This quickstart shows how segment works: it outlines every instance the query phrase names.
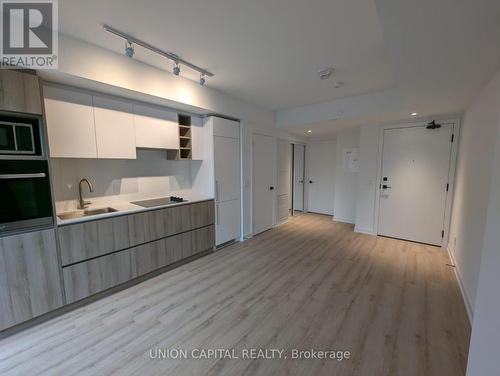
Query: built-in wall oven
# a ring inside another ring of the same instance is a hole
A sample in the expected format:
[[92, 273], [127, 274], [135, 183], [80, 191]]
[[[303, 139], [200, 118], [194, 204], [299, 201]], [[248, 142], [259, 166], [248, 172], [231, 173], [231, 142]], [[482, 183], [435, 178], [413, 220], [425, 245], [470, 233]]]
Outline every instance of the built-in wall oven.
[[52, 203], [48, 161], [44, 151], [44, 145], [41, 118], [26, 116], [0, 113], [0, 236], [4, 234], [53, 225], [53, 207]]

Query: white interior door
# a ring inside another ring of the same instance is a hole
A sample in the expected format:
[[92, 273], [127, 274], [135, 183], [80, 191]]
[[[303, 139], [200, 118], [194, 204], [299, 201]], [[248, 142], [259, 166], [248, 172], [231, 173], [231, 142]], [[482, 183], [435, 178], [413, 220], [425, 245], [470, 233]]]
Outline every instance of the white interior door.
[[335, 168], [335, 154], [336, 144], [332, 141], [327, 142], [313, 142], [308, 144], [308, 205], [307, 211], [311, 212], [329, 215], [334, 215], [334, 190]]
[[382, 235], [436, 245], [441, 245], [443, 234], [446, 203], [448, 189], [452, 144], [453, 124], [446, 124], [437, 129], [428, 129], [424, 126], [392, 129], [384, 129], [383, 144], [381, 184], [379, 206], [378, 234]]
[[275, 142], [273, 137], [257, 134], [253, 134], [253, 176], [252, 180], [253, 196], [253, 233], [256, 234], [270, 229], [274, 223], [274, 150]]
[[305, 149], [305, 145], [294, 144], [294, 181], [293, 204], [293, 210], [303, 211], [304, 207], [304, 171]]

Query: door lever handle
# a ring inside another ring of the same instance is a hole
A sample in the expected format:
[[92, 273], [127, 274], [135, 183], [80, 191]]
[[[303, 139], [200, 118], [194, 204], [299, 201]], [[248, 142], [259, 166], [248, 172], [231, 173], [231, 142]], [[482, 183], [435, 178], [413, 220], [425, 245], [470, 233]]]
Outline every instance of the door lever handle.
[[390, 189], [393, 188], [387, 185], [382, 185], [382, 189]]

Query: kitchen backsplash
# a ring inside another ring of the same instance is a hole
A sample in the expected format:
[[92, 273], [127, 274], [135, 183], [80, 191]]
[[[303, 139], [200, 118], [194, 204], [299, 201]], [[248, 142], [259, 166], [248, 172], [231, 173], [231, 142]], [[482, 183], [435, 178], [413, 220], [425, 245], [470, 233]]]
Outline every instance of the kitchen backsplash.
[[57, 212], [76, 209], [78, 194], [78, 184], [81, 178], [88, 178], [94, 187], [94, 192], [90, 194], [87, 185], [83, 186], [84, 198], [90, 200], [95, 204], [109, 204], [146, 198], [159, 197], [191, 190], [192, 186], [191, 171], [191, 164], [197, 162], [187, 161], [171, 161], [166, 159], [165, 151], [151, 150], [143, 150], [137, 149], [137, 160], [75, 159], [52, 159], [52, 179]]

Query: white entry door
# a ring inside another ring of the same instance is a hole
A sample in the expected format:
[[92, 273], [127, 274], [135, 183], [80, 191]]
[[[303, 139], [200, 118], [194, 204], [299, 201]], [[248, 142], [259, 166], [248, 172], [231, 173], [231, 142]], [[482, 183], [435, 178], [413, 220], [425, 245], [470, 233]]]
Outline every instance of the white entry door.
[[253, 233], [254, 235], [272, 228], [274, 221], [274, 157], [274, 151], [275, 141], [273, 137], [257, 134], [253, 134], [253, 177], [252, 181], [253, 195]]
[[310, 212], [330, 215], [334, 215], [334, 195], [335, 163], [336, 145], [334, 141], [316, 141], [307, 144], [308, 165], [308, 206], [307, 210]]
[[444, 124], [438, 129], [428, 129], [424, 126], [390, 129], [384, 130], [383, 141], [382, 166], [380, 189], [378, 232], [381, 235], [436, 245], [441, 245], [443, 237], [445, 212], [448, 189], [452, 147], [453, 124]]
[[293, 177], [294, 181], [293, 194], [293, 210], [303, 211], [304, 207], [304, 171], [305, 149], [305, 145], [294, 144], [294, 150], [293, 157], [294, 173]]

